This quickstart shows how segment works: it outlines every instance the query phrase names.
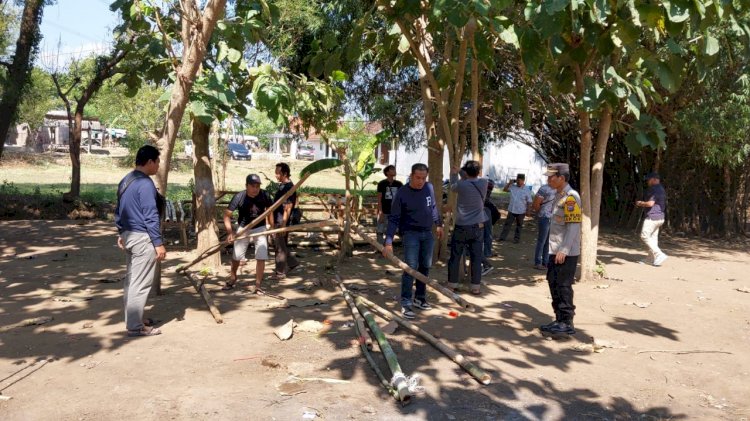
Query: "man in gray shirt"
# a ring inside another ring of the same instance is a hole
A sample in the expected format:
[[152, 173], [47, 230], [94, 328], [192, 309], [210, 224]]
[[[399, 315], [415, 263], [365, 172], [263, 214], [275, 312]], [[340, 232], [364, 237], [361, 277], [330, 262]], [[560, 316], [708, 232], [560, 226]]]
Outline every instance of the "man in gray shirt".
[[475, 295], [480, 294], [481, 273], [482, 269], [484, 225], [487, 221], [484, 209], [484, 202], [487, 191], [488, 179], [478, 178], [481, 168], [479, 162], [471, 160], [465, 163], [462, 169], [466, 175], [465, 179], [459, 181], [459, 169], [452, 166], [450, 176], [450, 189], [458, 194], [456, 216], [456, 221], [451, 242], [451, 252], [449, 260], [448, 282], [450, 287], [457, 289], [462, 271], [464, 250], [468, 248], [471, 262], [471, 293]]
[[540, 270], [546, 270], [548, 265], [549, 231], [552, 212], [553, 202], [557, 191], [547, 184], [541, 186], [537, 192], [533, 202], [532, 207], [537, 213], [538, 227], [538, 236], [535, 251], [534, 264], [534, 268]]
[[555, 313], [555, 321], [540, 327], [543, 332], [555, 335], [567, 335], [574, 334], [573, 318], [575, 314], [575, 306], [573, 302], [573, 285], [581, 244], [581, 224], [582, 216], [580, 195], [568, 183], [570, 176], [568, 164], [555, 163], [549, 165], [546, 174], [548, 178], [548, 184], [557, 191], [553, 203], [549, 240], [549, 261], [547, 273], [547, 278], [552, 298], [552, 306]]

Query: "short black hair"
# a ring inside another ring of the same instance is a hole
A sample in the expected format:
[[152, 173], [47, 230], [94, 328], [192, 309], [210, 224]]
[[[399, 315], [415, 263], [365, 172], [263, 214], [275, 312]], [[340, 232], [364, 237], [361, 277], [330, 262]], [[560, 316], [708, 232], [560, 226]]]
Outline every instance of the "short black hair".
[[289, 166], [287, 163], [281, 162], [282, 163], [277, 163], [275, 167], [279, 169], [282, 174], [286, 176], [290, 176], [291, 175], [291, 171]]
[[411, 168], [411, 173], [413, 174], [417, 171], [422, 171], [429, 172], [428, 167], [428, 166], [422, 163], [415, 163], [417, 164], [413, 164]]
[[392, 170], [391, 169], [395, 170], [397, 168], [393, 165], [387, 165], [383, 170], [384, 175], [387, 175], [388, 171]]
[[137, 151], [135, 161], [136, 166], [142, 166], [147, 164], [149, 160], [157, 160], [160, 154], [159, 150], [155, 147], [151, 145], [144, 145]]
[[477, 177], [479, 174], [481, 170], [481, 164], [477, 161], [473, 160], [469, 160], [471, 161], [468, 161], [464, 164], [463, 169], [469, 177]]

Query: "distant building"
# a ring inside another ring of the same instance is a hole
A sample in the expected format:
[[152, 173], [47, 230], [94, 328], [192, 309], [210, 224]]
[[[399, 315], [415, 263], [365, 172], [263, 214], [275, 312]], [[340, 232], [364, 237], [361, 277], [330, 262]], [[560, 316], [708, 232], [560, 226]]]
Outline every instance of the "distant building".
[[[39, 129], [38, 138], [39, 142], [47, 149], [54, 149], [59, 147], [66, 148], [70, 144], [69, 131], [69, 126], [67, 112], [62, 110], [55, 110], [47, 113], [44, 118], [42, 127]], [[84, 117], [82, 121], [81, 142], [82, 145], [93, 144], [103, 145], [105, 137], [109, 137], [111, 134], [106, 132], [104, 127], [97, 117]]]

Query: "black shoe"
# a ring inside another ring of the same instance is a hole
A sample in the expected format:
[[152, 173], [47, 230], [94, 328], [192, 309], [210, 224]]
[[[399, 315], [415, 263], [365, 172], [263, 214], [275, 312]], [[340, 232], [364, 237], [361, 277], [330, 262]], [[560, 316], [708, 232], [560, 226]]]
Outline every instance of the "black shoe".
[[549, 331], [550, 328], [558, 323], [558, 321], [556, 320], [549, 323], [539, 326], [539, 329], [544, 332]]
[[427, 299], [414, 299], [414, 307], [416, 307], [423, 310], [427, 310], [432, 309], [432, 306], [425, 300]]
[[405, 306], [403, 307], [402, 308], [402, 316], [406, 319], [414, 319], [416, 316], [414, 312], [411, 307], [412, 306]]
[[551, 334], [564, 334], [571, 335], [576, 333], [572, 323], [561, 322], [557, 322], [552, 326], [545, 331]]

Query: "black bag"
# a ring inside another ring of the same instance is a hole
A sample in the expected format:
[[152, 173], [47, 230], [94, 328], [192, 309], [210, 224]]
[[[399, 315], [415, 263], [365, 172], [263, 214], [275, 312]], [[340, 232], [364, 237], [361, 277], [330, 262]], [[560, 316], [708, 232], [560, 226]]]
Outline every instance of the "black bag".
[[499, 211], [496, 206], [489, 200], [485, 202], [485, 208], [488, 208], [490, 211], [491, 221], [492, 225], [493, 225], [498, 222], [501, 216]]

